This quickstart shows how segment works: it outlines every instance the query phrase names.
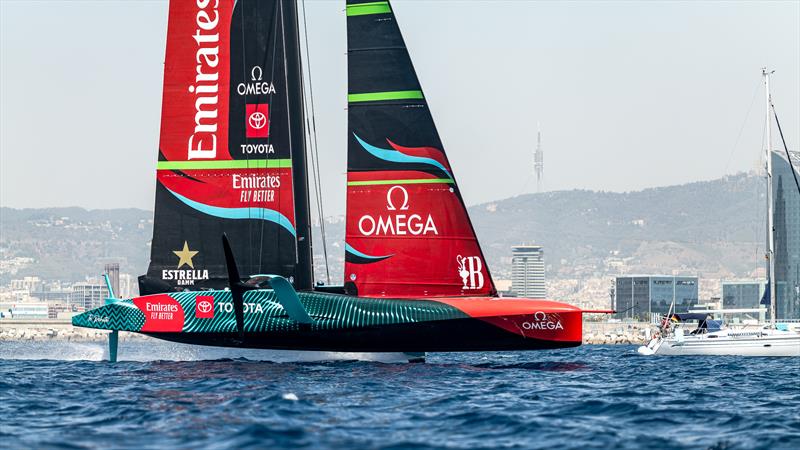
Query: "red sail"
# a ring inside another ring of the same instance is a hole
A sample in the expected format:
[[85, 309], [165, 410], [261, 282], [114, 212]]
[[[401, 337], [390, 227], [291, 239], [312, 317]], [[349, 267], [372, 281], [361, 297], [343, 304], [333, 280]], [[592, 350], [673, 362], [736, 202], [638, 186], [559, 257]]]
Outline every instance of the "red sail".
[[389, 3], [366, 0], [347, 0], [349, 97], [348, 120], [348, 168], [345, 283], [347, 288], [359, 295], [410, 298], [455, 296], [470, 297], [493, 295], [495, 291], [487, 266], [397, 23]]
[[224, 0], [219, 2], [203, 1], [170, 1], [169, 10], [160, 142], [160, 149], [164, 158], [169, 161], [214, 160], [230, 160], [231, 156], [228, 150], [228, 89], [230, 77], [230, 28], [233, 0]]
[[364, 0], [348, 0], [347, 10], [348, 22], [349, 115], [345, 282], [349, 290], [364, 296], [402, 297], [406, 298], [493, 295], [495, 290], [484, 258], [394, 15], [388, 2], [372, 2]]

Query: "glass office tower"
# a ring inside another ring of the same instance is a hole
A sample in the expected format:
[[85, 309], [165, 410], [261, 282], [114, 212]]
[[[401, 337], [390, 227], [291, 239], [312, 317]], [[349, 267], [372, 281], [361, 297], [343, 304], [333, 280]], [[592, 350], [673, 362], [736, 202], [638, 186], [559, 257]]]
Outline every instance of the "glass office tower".
[[784, 152], [775, 151], [772, 155], [773, 175], [774, 221], [775, 233], [774, 237], [775, 247], [775, 275], [777, 287], [776, 294], [776, 315], [778, 319], [800, 319], [800, 195], [792, 174], [793, 166], [795, 171], [800, 171], [800, 152], [791, 152], [793, 164], [789, 163]]

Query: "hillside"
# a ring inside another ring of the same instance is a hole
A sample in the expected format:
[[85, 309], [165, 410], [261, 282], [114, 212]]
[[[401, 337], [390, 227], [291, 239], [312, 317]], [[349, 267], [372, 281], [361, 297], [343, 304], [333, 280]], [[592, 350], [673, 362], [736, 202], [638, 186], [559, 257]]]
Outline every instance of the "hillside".
[[[523, 243], [544, 245], [549, 278], [581, 278], [627, 272], [691, 273], [714, 277], [747, 276], [760, 264], [764, 232], [763, 217], [764, 191], [762, 178], [741, 174], [717, 180], [624, 193], [598, 192], [577, 190], [525, 195], [471, 207], [470, 213], [495, 278], [509, 278], [510, 247]], [[122, 271], [136, 275], [143, 273], [149, 259], [149, 242], [152, 232], [152, 212], [137, 209], [87, 210], [79, 208], [18, 209], [0, 208], [0, 284], [21, 276], [35, 274], [47, 279], [78, 280], [101, 271], [104, 262], [120, 261]], [[341, 280], [342, 264], [343, 219], [334, 218], [327, 221], [332, 278]], [[322, 249], [317, 238], [315, 250]]]
[[671, 273], [674, 269], [686, 273], [748, 275], [761, 259], [758, 249], [763, 252], [765, 204], [763, 178], [741, 174], [721, 179], [626, 193], [596, 192], [578, 190], [525, 195], [477, 206], [470, 209], [471, 216], [487, 257], [498, 276], [508, 272], [510, 246], [525, 243], [543, 245], [550, 275], [588, 275], [623, 262], [628, 269], [637, 272]]
[[0, 283], [6, 283], [9, 279], [29, 275], [36, 275], [49, 280], [75, 281], [84, 279], [88, 275], [96, 275], [102, 272], [103, 264], [107, 262], [119, 262], [122, 272], [137, 274], [146, 267], [149, 257], [149, 244], [152, 234], [152, 212], [134, 209], [89, 210], [74, 208], [22, 209], [0, 208], [0, 260], [4, 261], [0, 269]]

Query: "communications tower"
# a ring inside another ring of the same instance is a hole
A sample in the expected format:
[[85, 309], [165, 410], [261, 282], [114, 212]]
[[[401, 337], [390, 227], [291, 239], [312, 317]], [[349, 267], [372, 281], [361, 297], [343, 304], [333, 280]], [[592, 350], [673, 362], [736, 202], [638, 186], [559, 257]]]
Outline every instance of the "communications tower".
[[537, 187], [537, 192], [542, 192], [544, 183], [543, 174], [543, 150], [541, 144], [541, 134], [540, 125], [541, 124], [537, 123], [537, 146], [534, 155], [534, 173], [536, 177]]

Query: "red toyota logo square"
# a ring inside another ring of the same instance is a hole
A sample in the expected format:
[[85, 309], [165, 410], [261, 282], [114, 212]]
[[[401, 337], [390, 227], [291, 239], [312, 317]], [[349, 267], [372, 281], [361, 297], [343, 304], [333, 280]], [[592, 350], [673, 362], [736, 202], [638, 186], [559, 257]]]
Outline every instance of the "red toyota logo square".
[[269, 137], [269, 104], [246, 104], [246, 138], [265, 138]]
[[214, 315], [214, 296], [197, 296], [195, 300], [196, 302], [196, 310], [195, 312], [196, 318], [203, 319], [209, 318], [213, 319]]

